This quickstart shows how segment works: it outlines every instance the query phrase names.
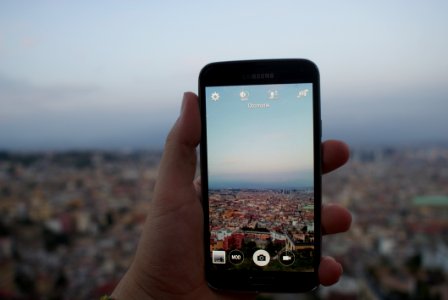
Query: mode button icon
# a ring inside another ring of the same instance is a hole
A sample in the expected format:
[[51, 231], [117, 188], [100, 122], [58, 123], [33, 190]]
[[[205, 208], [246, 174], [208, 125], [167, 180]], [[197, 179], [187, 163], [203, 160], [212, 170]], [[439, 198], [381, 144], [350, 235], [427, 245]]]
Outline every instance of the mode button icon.
[[229, 254], [228, 259], [229, 257], [229, 260], [232, 264], [237, 265], [241, 264], [244, 260], [244, 255], [241, 251], [237, 250], [232, 250]]

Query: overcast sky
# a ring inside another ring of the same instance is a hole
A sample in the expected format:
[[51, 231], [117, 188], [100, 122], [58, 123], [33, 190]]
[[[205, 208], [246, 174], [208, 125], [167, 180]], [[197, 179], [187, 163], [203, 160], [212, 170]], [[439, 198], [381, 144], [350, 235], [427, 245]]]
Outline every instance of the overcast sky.
[[183, 90], [197, 91], [197, 76], [203, 65], [213, 61], [265, 58], [297, 57], [312, 59], [321, 71], [323, 127], [324, 137], [345, 139], [352, 145], [436, 142], [447, 142], [448, 113], [448, 17], [448, 1], [373, 1], [369, 4], [357, 1], [274, 1], [229, 1], [8, 1], [0, 1], [0, 149], [37, 149], [162, 147], [165, 135], [178, 114]]

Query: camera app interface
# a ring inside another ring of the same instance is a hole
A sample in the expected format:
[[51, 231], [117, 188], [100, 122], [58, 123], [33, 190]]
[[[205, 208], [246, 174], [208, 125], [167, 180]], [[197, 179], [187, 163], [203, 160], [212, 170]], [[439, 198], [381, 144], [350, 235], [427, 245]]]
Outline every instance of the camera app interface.
[[313, 91], [311, 83], [295, 84], [206, 87], [206, 115], [207, 129], [209, 204], [210, 255], [212, 266], [217, 270], [250, 270], [313, 272], [314, 228], [313, 116]]

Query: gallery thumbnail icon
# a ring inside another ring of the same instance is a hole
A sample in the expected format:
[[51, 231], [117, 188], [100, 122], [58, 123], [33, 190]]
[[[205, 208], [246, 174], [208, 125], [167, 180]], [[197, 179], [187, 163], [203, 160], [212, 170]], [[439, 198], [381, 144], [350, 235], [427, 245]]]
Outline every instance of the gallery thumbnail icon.
[[226, 262], [226, 252], [224, 251], [212, 251], [212, 260], [213, 264], [225, 264]]

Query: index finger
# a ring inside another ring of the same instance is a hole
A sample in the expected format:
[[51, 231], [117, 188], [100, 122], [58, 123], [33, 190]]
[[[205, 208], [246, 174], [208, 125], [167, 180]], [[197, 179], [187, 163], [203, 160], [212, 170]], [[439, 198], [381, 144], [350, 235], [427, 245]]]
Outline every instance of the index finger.
[[340, 167], [346, 163], [349, 157], [349, 148], [344, 142], [336, 140], [328, 140], [322, 143], [322, 170], [324, 174], [332, 171]]

